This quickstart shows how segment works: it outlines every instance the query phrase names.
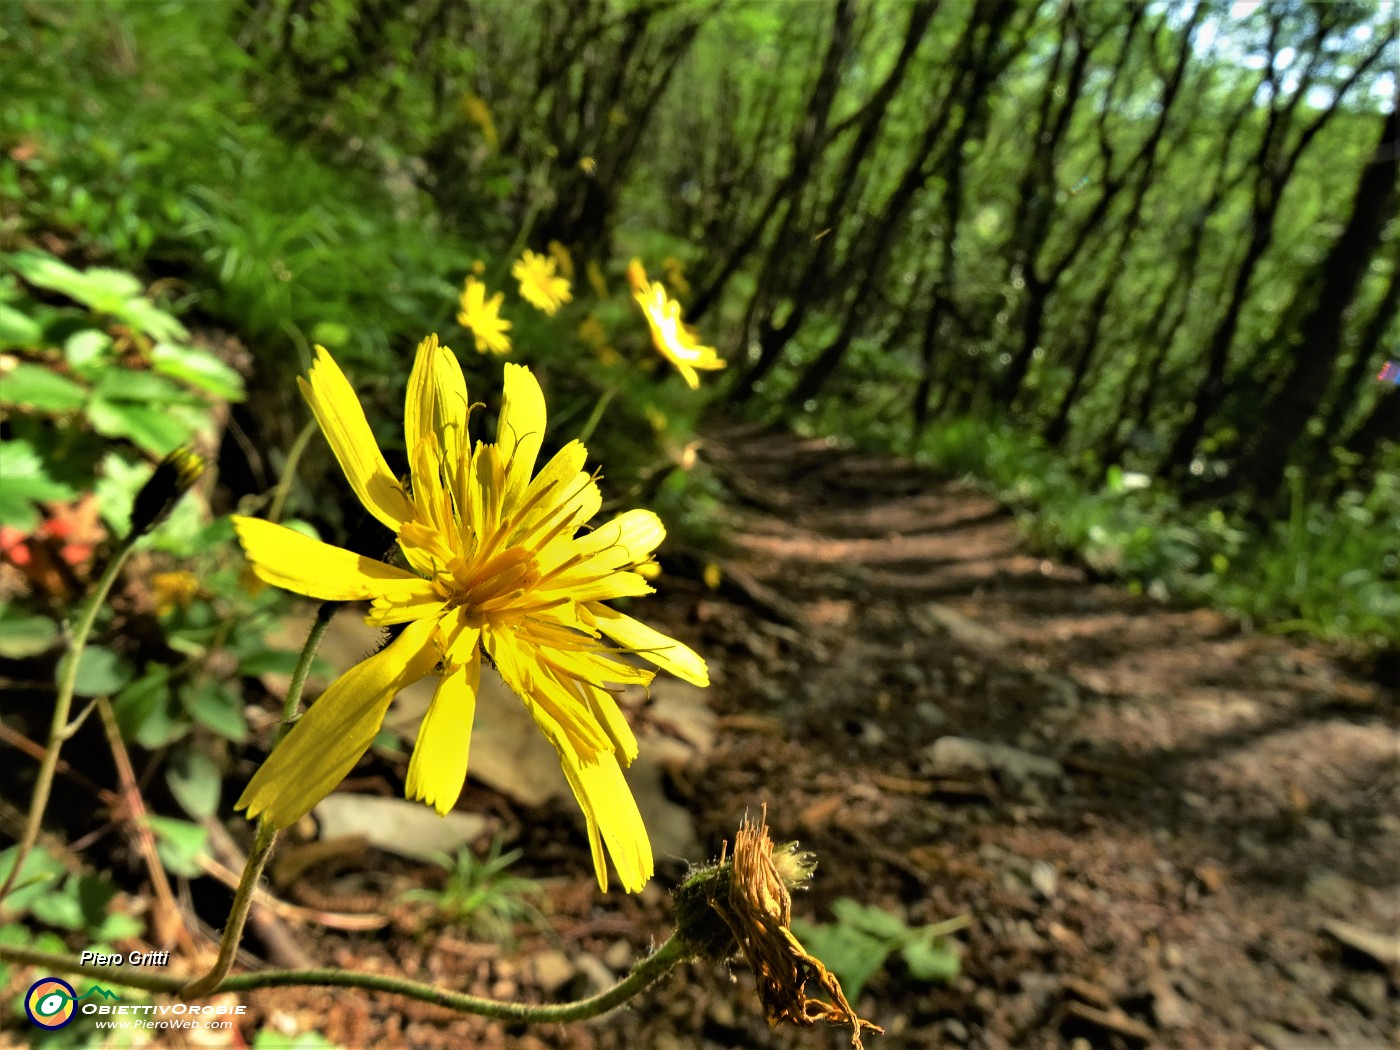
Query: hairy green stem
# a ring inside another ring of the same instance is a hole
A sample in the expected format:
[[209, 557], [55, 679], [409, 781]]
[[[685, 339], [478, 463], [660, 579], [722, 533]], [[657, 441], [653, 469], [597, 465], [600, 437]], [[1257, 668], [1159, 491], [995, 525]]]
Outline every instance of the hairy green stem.
[[244, 867], [222, 935], [218, 957], [209, 972], [185, 985], [181, 990], [182, 997], [195, 998], [208, 995], [226, 978], [234, 962], [255, 892], [263, 870], [275, 844], [277, 829], [264, 819], [259, 822], [255, 840]]
[[[393, 994], [489, 1018], [518, 1023], [560, 1023], [575, 1022], [603, 1014], [643, 991], [695, 953], [679, 936], [672, 936], [654, 953], [640, 960], [629, 974], [615, 986], [587, 998], [564, 1003], [536, 1005], [496, 1000], [451, 992], [409, 980], [383, 975], [329, 969], [269, 970], [226, 977], [204, 994], [253, 991], [261, 988], [295, 986], [350, 987]], [[189, 988], [181, 978], [130, 967], [83, 965], [71, 957], [18, 947], [0, 946], [0, 960], [35, 966], [49, 972], [73, 973], [148, 991], [190, 997]]]
[[71, 734], [69, 720], [81, 656], [96, 620], [99, 611], [141, 534], [134, 528], [113, 554], [99, 581], [90, 594], [76, 626], [68, 641], [65, 660], [62, 664], [47, 746], [39, 767], [31, 799], [31, 805], [23, 836], [20, 842], [13, 866], [0, 889], [0, 903], [10, 893], [37, 839], [57, 768], [62, 744]]

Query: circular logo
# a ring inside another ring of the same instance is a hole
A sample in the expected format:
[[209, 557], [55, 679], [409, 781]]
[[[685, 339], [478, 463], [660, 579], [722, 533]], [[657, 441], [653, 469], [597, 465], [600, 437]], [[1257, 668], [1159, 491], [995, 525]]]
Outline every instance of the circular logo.
[[58, 978], [46, 977], [33, 984], [25, 996], [25, 1010], [31, 1022], [44, 1029], [53, 1030], [65, 1027], [74, 1019], [75, 1013], [76, 992], [70, 984]]

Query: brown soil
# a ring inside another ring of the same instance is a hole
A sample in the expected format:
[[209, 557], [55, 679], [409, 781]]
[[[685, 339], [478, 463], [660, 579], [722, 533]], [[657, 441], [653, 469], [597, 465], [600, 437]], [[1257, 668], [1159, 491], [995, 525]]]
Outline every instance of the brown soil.
[[[732, 542], [717, 589], [675, 578], [646, 612], [711, 658], [719, 736], [704, 765], [675, 769], [669, 787], [712, 852], [764, 804], [775, 839], [798, 838], [821, 859], [812, 890], [794, 899], [795, 914], [820, 922], [842, 895], [887, 908], [917, 925], [967, 913], [961, 977], [950, 987], [915, 983], [896, 961], [867, 984], [857, 1011], [888, 1031], [865, 1039], [871, 1050], [924, 1047], [1386, 1047], [1400, 1038], [1400, 973], [1323, 929], [1337, 920], [1393, 937], [1400, 922], [1400, 782], [1397, 694], [1357, 674], [1326, 649], [1242, 630], [1225, 616], [1139, 599], [1027, 552], [1008, 513], [977, 491], [892, 459], [839, 450], [826, 443], [736, 426], [710, 433], [705, 454], [733, 493]], [[769, 1030], [745, 966], [692, 963], [617, 1013], [581, 1026], [514, 1029], [387, 997], [347, 991], [275, 990], [245, 996], [258, 1026], [317, 1029], [344, 1046], [653, 1048], [848, 1046], [848, 1029]], [[684, 866], [670, 861], [641, 897], [598, 896], [574, 815], [561, 806], [527, 812], [476, 788], [461, 806], [492, 809], [520, 834], [524, 871], [547, 880], [552, 937], [526, 936], [512, 953], [396, 926], [375, 935], [296, 931], [306, 953], [320, 962], [411, 975], [470, 992], [543, 999], [531, 961], [550, 950], [609, 958], [615, 970], [669, 932], [669, 894]], [[1029, 752], [1031, 767], [958, 768], [934, 743], [954, 736]], [[578, 971], [554, 995], [588, 990], [590, 974]], [[317, 889], [367, 885], [363, 874]], [[381, 894], [398, 868], [381, 865]]]

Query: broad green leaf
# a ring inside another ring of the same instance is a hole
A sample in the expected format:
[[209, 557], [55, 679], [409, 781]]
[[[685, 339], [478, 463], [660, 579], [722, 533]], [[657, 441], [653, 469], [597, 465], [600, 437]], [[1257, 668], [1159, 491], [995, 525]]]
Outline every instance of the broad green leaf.
[[71, 881], [58, 892], [51, 892], [35, 900], [29, 909], [34, 918], [48, 925], [69, 930], [77, 930], [83, 926], [83, 913], [80, 902], [74, 894]]
[[192, 818], [201, 819], [212, 816], [217, 808], [221, 791], [221, 773], [215, 762], [205, 753], [188, 744], [174, 749], [166, 766], [167, 781], [177, 801]]
[[169, 684], [169, 670], [161, 665], [151, 665], [143, 675], [120, 692], [113, 701], [113, 710], [123, 738], [153, 750], [176, 740], [188, 730], [188, 723], [177, 715]]
[[332, 350], [338, 349], [346, 345], [351, 337], [351, 331], [347, 326], [336, 322], [322, 321], [314, 326], [311, 333], [311, 341]]
[[181, 380], [226, 400], [241, 401], [245, 393], [242, 377], [232, 368], [207, 351], [200, 348], [180, 346], [168, 343], [158, 343], [151, 353], [151, 365], [158, 372]]
[[950, 982], [956, 979], [960, 971], [960, 958], [956, 947], [952, 942], [942, 938], [921, 938], [906, 944], [900, 951], [911, 976], [917, 980], [929, 982]]
[[42, 340], [42, 328], [38, 322], [24, 313], [8, 305], [0, 304], [0, 349], [9, 349], [14, 348], [29, 349], [39, 346]]
[[94, 396], [110, 402], [126, 401], [157, 408], [171, 404], [191, 402], [192, 397], [185, 389], [171, 379], [154, 372], [115, 368], [104, 372], [94, 388]]
[[65, 358], [73, 369], [85, 378], [90, 379], [99, 377], [102, 370], [110, 363], [112, 340], [106, 333], [97, 329], [85, 328], [74, 333], [64, 343]]
[[166, 455], [188, 439], [192, 432], [184, 422], [159, 409], [144, 407], [129, 401], [110, 401], [96, 396], [87, 408], [88, 417], [96, 431], [106, 437], [127, 438], [144, 450], [160, 456]]
[[167, 869], [176, 874], [192, 877], [203, 873], [197, 859], [207, 843], [208, 833], [206, 828], [187, 821], [153, 815], [148, 815], [145, 819], [156, 836], [158, 851]]
[[109, 312], [129, 325], [142, 331], [154, 341], [166, 341], [188, 338], [188, 331], [174, 316], [163, 310], [146, 298], [128, 298], [116, 309]]
[[831, 910], [839, 924], [861, 930], [875, 937], [892, 941], [901, 941], [909, 935], [909, 928], [899, 917], [878, 907], [864, 905], [850, 898], [840, 898], [832, 904]]
[[58, 641], [59, 632], [57, 624], [48, 617], [26, 613], [17, 607], [9, 604], [0, 603], [0, 658], [21, 659], [36, 656], [50, 649]]
[[248, 729], [243, 710], [244, 706], [241, 699], [220, 682], [206, 681], [196, 687], [187, 687], [181, 691], [181, 700], [189, 714], [198, 722], [229, 740], [238, 743], [246, 741]]
[[83, 274], [48, 253], [35, 250], [25, 250], [8, 255], [7, 262], [30, 284], [62, 293], [80, 301], [86, 302], [85, 296], [92, 294], [86, 285]]
[[853, 1003], [858, 999], [865, 984], [884, 964], [893, 947], [890, 942], [870, 935], [858, 929], [843, 925], [816, 925], [794, 919], [792, 927], [808, 952], [822, 961], [838, 978], [847, 997]]
[[[6, 910], [14, 914], [24, 914], [34, 901], [52, 894], [65, 873], [64, 866], [41, 846], [37, 846], [27, 856], [22, 870], [5, 902]], [[18, 851], [17, 845], [0, 852], [0, 884], [5, 881], [13, 868]]]
[[82, 407], [88, 392], [80, 385], [49, 368], [29, 362], [21, 362], [8, 372], [0, 374], [0, 404], [52, 412], [70, 411]]
[[101, 926], [109, 904], [116, 895], [117, 887], [107, 880], [97, 875], [82, 875], [75, 877], [71, 877], [65, 890], [73, 895], [79, 904], [84, 927], [91, 931]]
[[[130, 665], [116, 654], [102, 647], [89, 645], [82, 652], [79, 658], [74, 689], [75, 695], [86, 697], [111, 696], [132, 680], [134, 676]], [[65, 656], [56, 669], [56, 676], [61, 679], [70, 658]]]

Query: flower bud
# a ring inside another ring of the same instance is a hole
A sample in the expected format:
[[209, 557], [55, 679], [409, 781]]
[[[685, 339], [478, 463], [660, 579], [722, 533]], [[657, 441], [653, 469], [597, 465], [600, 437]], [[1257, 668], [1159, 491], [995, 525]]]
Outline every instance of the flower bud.
[[205, 468], [205, 460], [188, 446], [181, 446], [170, 453], [158, 464], [151, 476], [138, 493], [133, 504], [130, 537], [135, 537], [149, 532], [165, 519], [181, 496], [193, 486]]

